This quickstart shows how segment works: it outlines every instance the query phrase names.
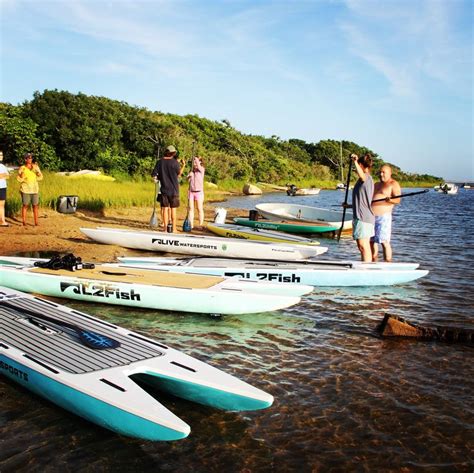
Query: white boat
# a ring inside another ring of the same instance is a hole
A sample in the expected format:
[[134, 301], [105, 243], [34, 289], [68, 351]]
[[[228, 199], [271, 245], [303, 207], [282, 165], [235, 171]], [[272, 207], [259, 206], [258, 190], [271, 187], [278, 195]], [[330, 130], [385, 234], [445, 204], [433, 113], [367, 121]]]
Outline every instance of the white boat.
[[441, 193], [448, 194], [452, 195], [457, 194], [458, 190], [459, 189], [457, 185], [453, 183], [448, 183], [448, 182], [443, 184], [436, 190]]
[[111, 244], [134, 249], [184, 254], [196, 256], [207, 256], [231, 258], [265, 259], [291, 261], [311, 258], [327, 252], [327, 247], [254, 241], [234, 238], [223, 238], [219, 237], [149, 231], [142, 231], [99, 227], [97, 228], [80, 228], [82, 232], [90, 238], [103, 244]]
[[[0, 287], [0, 373], [23, 387], [69, 411], [105, 428], [123, 435], [154, 441], [167, 441], [185, 438], [191, 430], [189, 425], [158, 401], [161, 393], [217, 408], [236, 411], [261, 409], [271, 406], [273, 397], [239, 379], [168, 346], [164, 340], [154, 340], [62, 305]], [[149, 385], [148, 393], [140, 386]]]
[[[331, 210], [303, 205], [284, 203], [262, 203], [255, 206], [258, 212], [270, 220], [277, 221], [286, 220], [299, 221], [313, 223], [324, 223], [333, 226], [341, 227], [343, 212], [341, 211]], [[346, 211], [343, 230], [348, 230], [352, 228], [352, 212]]]
[[322, 189], [314, 187], [310, 188], [299, 188], [294, 185], [288, 185], [286, 191], [287, 195], [292, 196], [301, 196], [318, 195]]
[[365, 263], [357, 261], [325, 261], [298, 263], [240, 260], [229, 260], [213, 258], [186, 258], [178, 259], [146, 257], [124, 257], [118, 258], [122, 265], [143, 268], [153, 268], [160, 271], [169, 271], [186, 273], [228, 276], [235, 276], [251, 280], [266, 281], [317, 286], [377, 286], [401, 284], [413, 281], [428, 274], [427, 270], [418, 270], [418, 263]]
[[130, 268], [118, 268], [113, 265], [98, 265], [94, 268], [75, 271], [49, 269], [33, 266], [35, 260], [23, 261], [19, 258], [0, 257], [0, 285], [14, 289], [48, 296], [66, 298], [89, 302], [95, 302], [139, 308], [210, 314], [235, 314], [256, 313], [281, 309], [299, 303], [301, 295], [311, 292], [312, 286], [306, 286], [301, 289], [295, 285], [287, 289], [277, 284], [264, 284], [241, 281], [236, 279], [194, 274], [182, 274]]
[[320, 245], [318, 241], [296, 235], [281, 232], [249, 227], [242, 225], [210, 223], [208, 223], [206, 228], [217, 235], [232, 238], [237, 238], [261, 241], [269, 241], [273, 242], [310, 245]]

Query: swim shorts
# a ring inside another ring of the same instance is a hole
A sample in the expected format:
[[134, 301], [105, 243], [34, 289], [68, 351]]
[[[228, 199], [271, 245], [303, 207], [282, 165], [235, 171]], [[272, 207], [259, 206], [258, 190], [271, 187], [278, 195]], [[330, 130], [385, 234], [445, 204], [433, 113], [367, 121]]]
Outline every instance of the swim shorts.
[[204, 191], [200, 190], [202, 191], [189, 191], [188, 196], [188, 200], [197, 201], [205, 200], [204, 199]]
[[364, 222], [354, 217], [353, 222], [353, 239], [355, 240], [364, 239], [368, 239], [374, 235], [374, 224], [370, 223]]
[[22, 202], [23, 205], [30, 205], [30, 204], [35, 206], [39, 204], [39, 195], [38, 193], [30, 194], [21, 192]]
[[178, 208], [180, 204], [179, 196], [177, 195], [170, 196], [165, 194], [162, 194], [161, 200], [160, 205], [161, 203], [161, 207], [168, 208], [168, 207], [173, 208]]
[[6, 187], [4, 188], [0, 188], [0, 201], [2, 201], [6, 200]]
[[379, 216], [375, 216], [375, 224], [374, 231], [375, 229], [375, 234], [371, 239], [372, 242], [377, 243], [381, 243], [390, 242], [392, 222], [392, 213], [390, 212]]

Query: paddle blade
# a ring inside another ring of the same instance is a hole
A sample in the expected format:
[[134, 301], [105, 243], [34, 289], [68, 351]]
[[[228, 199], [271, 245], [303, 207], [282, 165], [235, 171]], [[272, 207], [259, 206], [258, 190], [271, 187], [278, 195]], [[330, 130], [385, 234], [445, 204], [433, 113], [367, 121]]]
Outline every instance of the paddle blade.
[[154, 210], [153, 213], [150, 219], [149, 225], [153, 228], [158, 226], [158, 223], [156, 213]]
[[83, 329], [77, 328], [77, 333], [81, 341], [87, 346], [93, 349], [101, 350], [106, 349], [111, 349], [120, 347], [120, 342], [114, 339], [112, 339], [102, 334], [99, 334], [95, 332], [89, 331]]
[[183, 231], [186, 232], [190, 232], [191, 230], [191, 224], [187, 215], [183, 223]]

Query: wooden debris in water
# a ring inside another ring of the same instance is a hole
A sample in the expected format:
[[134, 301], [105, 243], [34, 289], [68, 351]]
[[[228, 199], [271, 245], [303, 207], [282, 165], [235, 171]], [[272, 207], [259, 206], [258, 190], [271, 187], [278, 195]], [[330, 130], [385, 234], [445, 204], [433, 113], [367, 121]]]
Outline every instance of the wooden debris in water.
[[421, 340], [436, 340], [445, 342], [474, 344], [474, 331], [451, 327], [426, 327], [413, 324], [400, 317], [388, 314], [385, 314], [384, 318], [378, 329], [379, 333], [384, 337], [409, 337]]

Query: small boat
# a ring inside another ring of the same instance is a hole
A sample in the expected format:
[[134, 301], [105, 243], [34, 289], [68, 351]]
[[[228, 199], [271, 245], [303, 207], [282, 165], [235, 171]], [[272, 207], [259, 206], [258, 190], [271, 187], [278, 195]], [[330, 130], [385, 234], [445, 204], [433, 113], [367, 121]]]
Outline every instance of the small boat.
[[[159, 402], [159, 394], [163, 393], [208, 406], [236, 411], [262, 409], [271, 406], [274, 397], [237, 378], [170, 347], [162, 340], [158, 341], [61, 305], [5, 288], [0, 286], [0, 366], [2, 374], [25, 388], [67, 410], [111, 431], [124, 435], [152, 441], [167, 441], [185, 438], [190, 432], [190, 426]], [[151, 387], [148, 392], [143, 389], [143, 384]]]
[[311, 239], [276, 231], [266, 230], [241, 225], [225, 224], [210, 223], [206, 225], [208, 230], [220, 236], [234, 238], [238, 238], [262, 241], [268, 241], [280, 243], [285, 243], [311, 245], [319, 245], [319, 242]]
[[[343, 211], [330, 210], [304, 205], [281, 203], [262, 203], [255, 206], [259, 213], [271, 220], [279, 221], [283, 220], [300, 221], [310, 223], [323, 223], [340, 228], [342, 223]], [[343, 230], [348, 230], [352, 228], [352, 212], [346, 212], [344, 224]]]
[[292, 184], [288, 184], [286, 192], [288, 196], [302, 196], [317, 195], [319, 194], [321, 189], [313, 187], [314, 188], [299, 188]]
[[305, 259], [317, 256], [326, 252], [328, 248], [319, 246], [299, 245], [247, 240], [235, 238], [229, 238], [223, 239], [219, 237], [149, 231], [142, 231], [99, 227], [97, 228], [80, 228], [82, 232], [90, 238], [103, 244], [112, 244], [128, 248], [143, 250], [176, 253], [197, 256], [209, 256], [229, 258], [249, 258], [291, 261]]
[[265, 312], [281, 309], [299, 303], [301, 295], [311, 292], [313, 287], [308, 286], [300, 290], [296, 284], [287, 290], [275, 284], [248, 284], [233, 278], [210, 277], [194, 274], [159, 273], [155, 271], [129, 268], [118, 268], [113, 265], [97, 265], [92, 269], [85, 269], [74, 271], [63, 269], [51, 269], [33, 266], [38, 260], [25, 259], [22, 263], [21, 258], [0, 257], [0, 285], [17, 290], [55, 297], [139, 308], [210, 314], [239, 314]]
[[458, 186], [456, 184], [452, 183], [445, 183], [438, 188], [438, 192], [445, 193], [443, 194], [448, 194], [452, 195], [457, 194], [458, 190]]
[[262, 229], [298, 234], [318, 234], [338, 231], [341, 225], [336, 226], [323, 223], [316, 223], [318, 222], [311, 223], [283, 220], [279, 221], [261, 220], [254, 220], [247, 218], [242, 218], [238, 217], [234, 218], [234, 222], [240, 225], [246, 226], [258, 229]]
[[169, 271], [187, 273], [238, 277], [250, 280], [269, 281], [291, 284], [301, 284], [315, 286], [339, 286], [343, 287], [366, 286], [378, 286], [402, 284], [416, 280], [428, 274], [428, 270], [418, 270], [418, 263], [366, 263], [355, 261], [328, 261], [320, 260], [312, 262], [294, 263], [247, 260], [230, 260], [214, 258], [187, 258], [177, 259], [146, 257], [123, 257], [118, 260], [128, 267], [153, 268], [160, 271]]

